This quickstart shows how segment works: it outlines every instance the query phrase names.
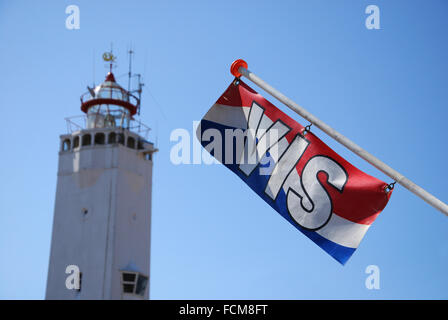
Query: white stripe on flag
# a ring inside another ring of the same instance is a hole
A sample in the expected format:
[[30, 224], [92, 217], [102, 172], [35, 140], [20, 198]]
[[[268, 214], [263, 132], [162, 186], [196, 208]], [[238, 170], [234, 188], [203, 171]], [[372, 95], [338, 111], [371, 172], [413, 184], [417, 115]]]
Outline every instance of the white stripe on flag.
[[236, 107], [218, 104], [215, 104], [207, 113], [203, 118], [203, 120], [207, 120], [218, 123], [222, 125], [235, 128], [239, 128], [245, 130], [247, 127], [247, 122], [250, 109], [249, 107]]

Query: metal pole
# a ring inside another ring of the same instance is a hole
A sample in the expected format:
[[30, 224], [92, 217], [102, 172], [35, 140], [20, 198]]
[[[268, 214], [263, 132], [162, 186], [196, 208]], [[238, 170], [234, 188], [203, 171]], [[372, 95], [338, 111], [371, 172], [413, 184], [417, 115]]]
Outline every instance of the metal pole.
[[231, 70], [232, 74], [238, 77], [243, 76], [247, 78], [287, 106], [292, 110], [304, 118], [343, 145], [369, 163], [407, 189], [441, 212], [448, 216], [448, 205], [443, 202], [426, 191], [380, 160], [322, 121], [317, 118], [306, 110], [298, 105], [293, 101], [275, 89], [264, 81], [247, 69], [247, 63], [243, 60], [236, 60], [232, 65]]

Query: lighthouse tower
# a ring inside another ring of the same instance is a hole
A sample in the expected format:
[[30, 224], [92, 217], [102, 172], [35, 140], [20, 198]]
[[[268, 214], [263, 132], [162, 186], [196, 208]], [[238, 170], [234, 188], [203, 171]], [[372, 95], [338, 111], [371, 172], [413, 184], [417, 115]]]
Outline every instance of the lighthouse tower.
[[[153, 153], [157, 151], [152, 143], [147, 140], [149, 128], [135, 118], [139, 111], [142, 84], [135, 90], [126, 90], [117, 83], [113, 73], [109, 71], [104, 82], [81, 96], [81, 109], [85, 114], [79, 117], [66, 118], [69, 132], [60, 136], [59, 160], [51, 248], [46, 293], [46, 299], [149, 299], [150, 267], [151, 205]], [[114, 56], [109, 53], [102, 56], [107, 61], [113, 62]]]

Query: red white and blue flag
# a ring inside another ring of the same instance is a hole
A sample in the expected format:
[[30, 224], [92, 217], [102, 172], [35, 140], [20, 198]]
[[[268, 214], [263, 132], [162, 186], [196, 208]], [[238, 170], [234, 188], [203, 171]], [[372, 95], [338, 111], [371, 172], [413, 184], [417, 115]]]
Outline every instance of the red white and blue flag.
[[391, 195], [390, 191], [386, 192], [386, 183], [359, 170], [336, 153], [311, 132], [281, 111], [242, 81], [234, 81], [202, 119], [197, 131], [197, 136], [203, 147], [213, 156], [236, 174], [253, 190], [282, 216], [340, 263], [344, 265], [356, 249], [370, 226], [386, 205]]

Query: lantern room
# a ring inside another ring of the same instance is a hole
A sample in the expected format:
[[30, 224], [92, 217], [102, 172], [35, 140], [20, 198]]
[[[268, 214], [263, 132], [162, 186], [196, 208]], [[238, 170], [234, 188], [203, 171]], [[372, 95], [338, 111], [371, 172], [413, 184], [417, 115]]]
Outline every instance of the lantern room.
[[129, 128], [131, 119], [138, 111], [140, 104], [140, 99], [133, 95], [131, 92], [126, 90], [117, 83], [113, 73], [109, 71], [104, 82], [92, 89], [88, 87], [88, 91], [81, 96], [81, 110], [87, 114], [87, 121], [86, 126], [88, 129], [114, 127]]

